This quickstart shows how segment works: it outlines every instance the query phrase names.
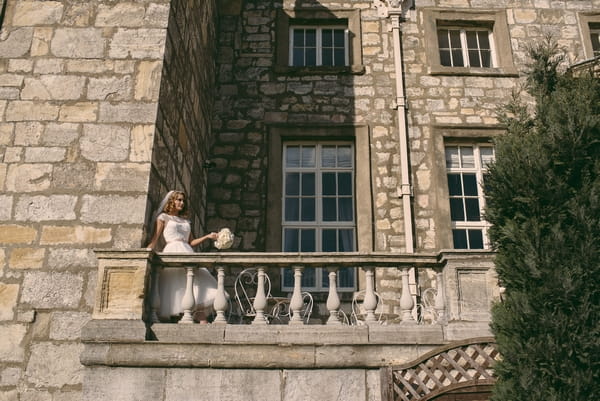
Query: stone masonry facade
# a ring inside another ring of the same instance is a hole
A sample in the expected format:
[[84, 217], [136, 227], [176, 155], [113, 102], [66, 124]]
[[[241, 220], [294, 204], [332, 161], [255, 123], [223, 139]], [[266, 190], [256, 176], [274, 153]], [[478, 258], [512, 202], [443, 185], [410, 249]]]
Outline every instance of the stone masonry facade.
[[[373, 234], [372, 251], [405, 252], [404, 214], [398, 192], [401, 180], [391, 19], [380, 16], [375, 1], [338, 0], [207, 2], [182, 0], [96, 1], [57, 0], [53, 1], [8, 0], [0, 34], [0, 340], [0, 401], [68, 401], [81, 399], [82, 377], [80, 328], [89, 321], [97, 283], [95, 248], [139, 248], [147, 240], [149, 216], [167, 190], [181, 188], [191, 195], [195, 234], [228, 226], [237, 234], [236, 250], [265, 251], [268, 237], [269, 147], [273, 127], [367, 127]], [[521, 85], [526, 61], [526, 46], [553, 34], [574, 63], [586, 59], [582, 20], [600, 20], [600, 0], [416, 0], [401, 22], [404, 78], [406, 93], [416, 252], [432, 252], [451, 247], [443, 153], [444, 140], [487, 140], [502, 132], [495, 111]], [[302, 10], [330, 21], [340, 15], [358, 21], [353, 40], [360, 45], [349, 71], [290, 72], [280, 62], [282, 13]], [[442, 71], [431, 65], [430, 21], [436, 18], [470, 20], [480, 13], [504, 27], [505, 48], [495, 49], [509, 63], [492, 75]], [[393, 295], [401, 283], [397, 274], [378, 273], [378, 291]], [[202, 164], [210, 158], [217, 165], [208, 171]]]

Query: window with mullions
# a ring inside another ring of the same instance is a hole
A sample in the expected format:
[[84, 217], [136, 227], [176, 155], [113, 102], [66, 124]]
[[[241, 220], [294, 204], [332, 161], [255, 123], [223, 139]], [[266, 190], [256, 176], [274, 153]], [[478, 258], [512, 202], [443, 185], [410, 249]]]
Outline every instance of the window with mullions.
[[348, 47], [348, 30], [340, 27], [291, 26], [290, 29], [290, 44], [289, 65], [294, 67], [315, 66], [349, 66]]
[[[283, 200], [282, 243], [284, 252], [351, 252], [356, 250], [355, 196], [354, 179], [354, 154], [353, 143], [286, 143], [283, 150]], [[327, 269], [316, 268], [303, 270], [302, 287], [308, 290], [321, 290], [329, 288]], [[356, 285], [355, 268], [345, 268], [338, 271], [338, 286], [341, 291], [353, 291]], [[282, 286], [282, 290], [291, 290], [293, 286], [293, 277], [291, 269], [284, 269]]]
[[490, 68], [494, 67], [493, 52], [491, 36], [491, 31], [487, 29], [442, 28], [437, 30], [440, 59], [441, 66]]
[[494, 147], [487, 145], [453, 145], [445, 147], [445, 154], [450, 204], [450, 210], [454, 249], [484, 249], [488, 247], [487, 232], [489, 225], [482, 217], [482, 212], [485, 206], [485, 200], [483, 191], [485, 174], [487, 167], [494, 159]]

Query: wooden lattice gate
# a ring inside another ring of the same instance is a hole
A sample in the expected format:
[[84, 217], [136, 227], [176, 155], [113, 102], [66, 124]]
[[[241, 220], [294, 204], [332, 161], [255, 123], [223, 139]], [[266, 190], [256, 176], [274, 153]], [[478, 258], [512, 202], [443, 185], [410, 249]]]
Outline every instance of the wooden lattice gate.
[[501, 357], [493, 338], [479, 338], [450, 344], [444, 347], [439, 348], [408, 364], [388, 367], [382, 369], [382, 399], [386, 401], [424, 401], [428, 400], [445, 401], [487, 401], [492, 387], [495, 381], [493, 374], [493, 364]]

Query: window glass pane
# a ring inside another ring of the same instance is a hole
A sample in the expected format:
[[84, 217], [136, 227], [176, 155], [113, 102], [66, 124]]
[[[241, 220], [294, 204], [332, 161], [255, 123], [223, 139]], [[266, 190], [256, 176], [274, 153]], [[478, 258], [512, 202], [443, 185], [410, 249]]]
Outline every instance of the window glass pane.
[[332, 66], [334, 65], [333, 54], [331, 50], [329, 49], [324, 49], [322, 52], [322, 65], [325, 66]]
[[314, 287], [317, 285], [316, 282], [316, 269], [314, 268], [307, 268], [309, 269], [304, 269], [303, 272], [301, 282], [301, 286], [304, 287]]
[[299, 247], [298, 246], [299, 243], [298, 238], [298, 229], [285, 228], [284, 233], [284, 241], [283, 252], [298, 252]]
[[337, 191], [339, 195], [352, 195], [352, 178], [351, 173], [347, 172], [349, 173], [338, 173], [338, 191]]
[[480, 151], [481, 165], [486, 168], [494, 161], [494, 148], [492, 147], [480, 147], [479, 150]]
[[455, 49], [457, 50], [452, 50], [452, 66], [459, 67], [465, 66], [464, 65], [464, 63], [462, 49]]
[[338, 149], [337, 155], [338, 157], [338, 161], [337, 166], [340, 167], [344, 168], [344, 167], [348, 168], [352, 167], [353, 163], [352, 162], [352, 148], [349, 146], [340, 146], [336, 149]]
[[477, 67], [477, 68], [482, 66], [481, 63], [479, 52], [476, 50], [470, 50], [468, 51], [469, 59], [469, 65], [472, 67]]
[[294, 49], [293, 52], [293, 59], [292, 66], [301, 66], [305, 65], [304, 56], [304, 50], [300, 48], [301, 49]]
[[472, 249], [482, 249], [484, 248], [483, 239], [483, 235], [482, 230], [468, 230], [469, 248]]
[[329, 197], [327, 198], [323, 198], [322, 202], [323, 206], [323, 221], [336, 221], [337, 216], [336, 199], [337, 198], [333, 198]]
[[316, 160], [315, 151], [315, 147], [313, 146], [304, 146], [300, 149], [302, 149], [302, 153], [301, 166], [304, 167], [314, 167], [315, 165], [315, 158]]
[[314, 29], [306, 29], [305, 32], [305, 46], [308, 47], [315, 47], [316, 45], [316, 30]]
[[352, 198], [348, 197], [344, 197], [338, 199], [339, 206], [339, 210], [338, 221], [353, 221], [353, 215]]
[[301, 220], [304, 221], [315, 221], [315, 198], [302, 198], [301, 203], [302, 208], [301, 213]]
[[323, 29], [322, 32], [322, 46], [325, 47], [332, 47], [333, 43], [333, 31], [330, 29]]
[[315, 194], [315, 174], [313, 173], [303, 173], [302, 176], [302, 195], [305, 196], [314, 196]]
[[481, 50], [481, 67], [490, 68], [492, 67], [491, 56], [491, 51], [489, 50]]
[[304, 45], [304, 30], [302, 29], [294, 29], [293, 32], [293, 46], [296, 47], [303, 47]]
[[478, 190], [477, 186], [476, 175], [474, 174], [463, 174], [462, 177], [463, 178], [464, 194], [466, 196], [477, 196], [478, 194]]
[[458, 30], [449, 30], [449, 32], [451, 48], [455, 49], [459, 49], [462, 47], [461, 42], [460, 35], [460, 31]]
[[463, 221], [465, 220], [464, 213], [464, 209], [463, 202], [462, 198], [451, 198], [450, 200], [450, 204], [451, 220], [454, 221]]
[[461, 166], [464, 168], [471, 168], [475, 167], [474, 161], [473, 148], [471, 147], [460, 147], [461, 161]]
[[449, 168], [459, 168], [460, 166], [459, 155], [458, 147], [454, 146], [448, 146], [450, 147], [446, 147], [445, 151], [446, 167]]
[[449, 50], [440, 50], [440, 64], [443, 66], [452, 66], [451, 58]]
[[437, 31], [438, 41], [438, 45], [440, 49], [448, 49], [449, 45], [448, 30], [439, 30]]
[[355, 251], [354, 246], [354, 229], [340, 229], [338, 233], [339, 239], [338, 250], [341, 252], [351, 252]]
[[449, 195], [452, 196], [458, 196], [462, 195], [461, 175], [459, 174], [448, 174], [448, 179]]
[[454, 229], [453, 231], [452, 229], [453, 239], [453, 247], [456, 249], [468, 249], [466, 230], [458, 230]]
[[322, 176], [322, 194], [325, 195], [336, 195], [336, 173], [323, 173]]
[[590, 35], [591, 41], [594, 54], [594, 56], [598, 56], [600, 52], [600, 31], [594, 31], [590, 33]]
[[283, 271], [283, 285], [287, 287], [293, 287], [294, 285], [294, 280], [293, 273], [292, 269], [288, 268], [284, 268]]
[[287, 146], [286, 149], [286, 167], [299, 167], [300, 165], [300, 150], [299, 146]]
[[466, 36], [468, 49], [477, 49], [479, 48], [477, 38], [477, 32], [475, 31], [466, 31]]
[[337, 47], [345, 47], [345, 30], [343, 29], [335, 29], [334, 32], [334, 46]]
[[346, 65], [345, 56], [345, 50], [343, 49], [334, 49], [334, 60], [333, 65], [336, 66], [342, 66]]
[[355, 269], [351, 268], [342, 268], [338, 270], [338, 286], [341, 287], [347, 288], [352, 287], [354, 287], [354, 283], [355, 281], [354, 277], [355, 273]]
[[478, 37], [479, 49], [484, 50], [488, 50], [492, 47], [490, 47], [489, 38], [490, 31], [478, 31], [477, 34]]
[[299, 219], [299, 199], [297, 198], [287, 198], [286, 196], [285, 203], [285, 221], [298, 221]]
[[299, 173], [287, 173], [286, 175], [285, 190], [285, 194], [288, 195], [299, 195]]
[[316, 49], [314, 48], [307, 48], [305, 54], [305, 64], [303, 65], [310, 66], [316, 66]]
[[316, 244], [315, 229], [301, 229], [301, 239], [300, 252], [315, 252], [316, 248]]
[[324, 146], [322, 147], [321, 156], [321, 163], [322, 167], [336, 167], [336, 147], [334, 146]]
[[336, 230], [334, 229], [324, 229], [322, 232], [322, 249], [320, 249], [324, 252], [335, 252], [337, 251], [337, 247]]
[[465, 201], [466, 213], [467, 221], [481, 221], [479, 205], [479, 200], [476, 198], [466, 198]]

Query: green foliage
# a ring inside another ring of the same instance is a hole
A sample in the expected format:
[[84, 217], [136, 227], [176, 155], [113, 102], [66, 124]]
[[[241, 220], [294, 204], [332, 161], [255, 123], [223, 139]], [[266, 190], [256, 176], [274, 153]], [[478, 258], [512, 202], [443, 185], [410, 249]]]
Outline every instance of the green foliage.
[[497, 141], [497, 159], [486, 179], [487, 204], [486, 217], [493, 225], [490, 236], [497, 253], [496, 267], [500, 281], [506, 289], [504, 300], [493, 308], [492, 325], [503, 359], [497, 366], [498, 382], [494, 390], [493, 401], [600, 401], [600, 82], [592, 77], [574, 77], [560, 70], [563, 57], [556, 46], [547, 42], [530, 50], [531, 61], [526, 90], [536, 99], [535, 113], [529, 113], [518, 97], [506, 107], [503, 120], [509, 131]]

